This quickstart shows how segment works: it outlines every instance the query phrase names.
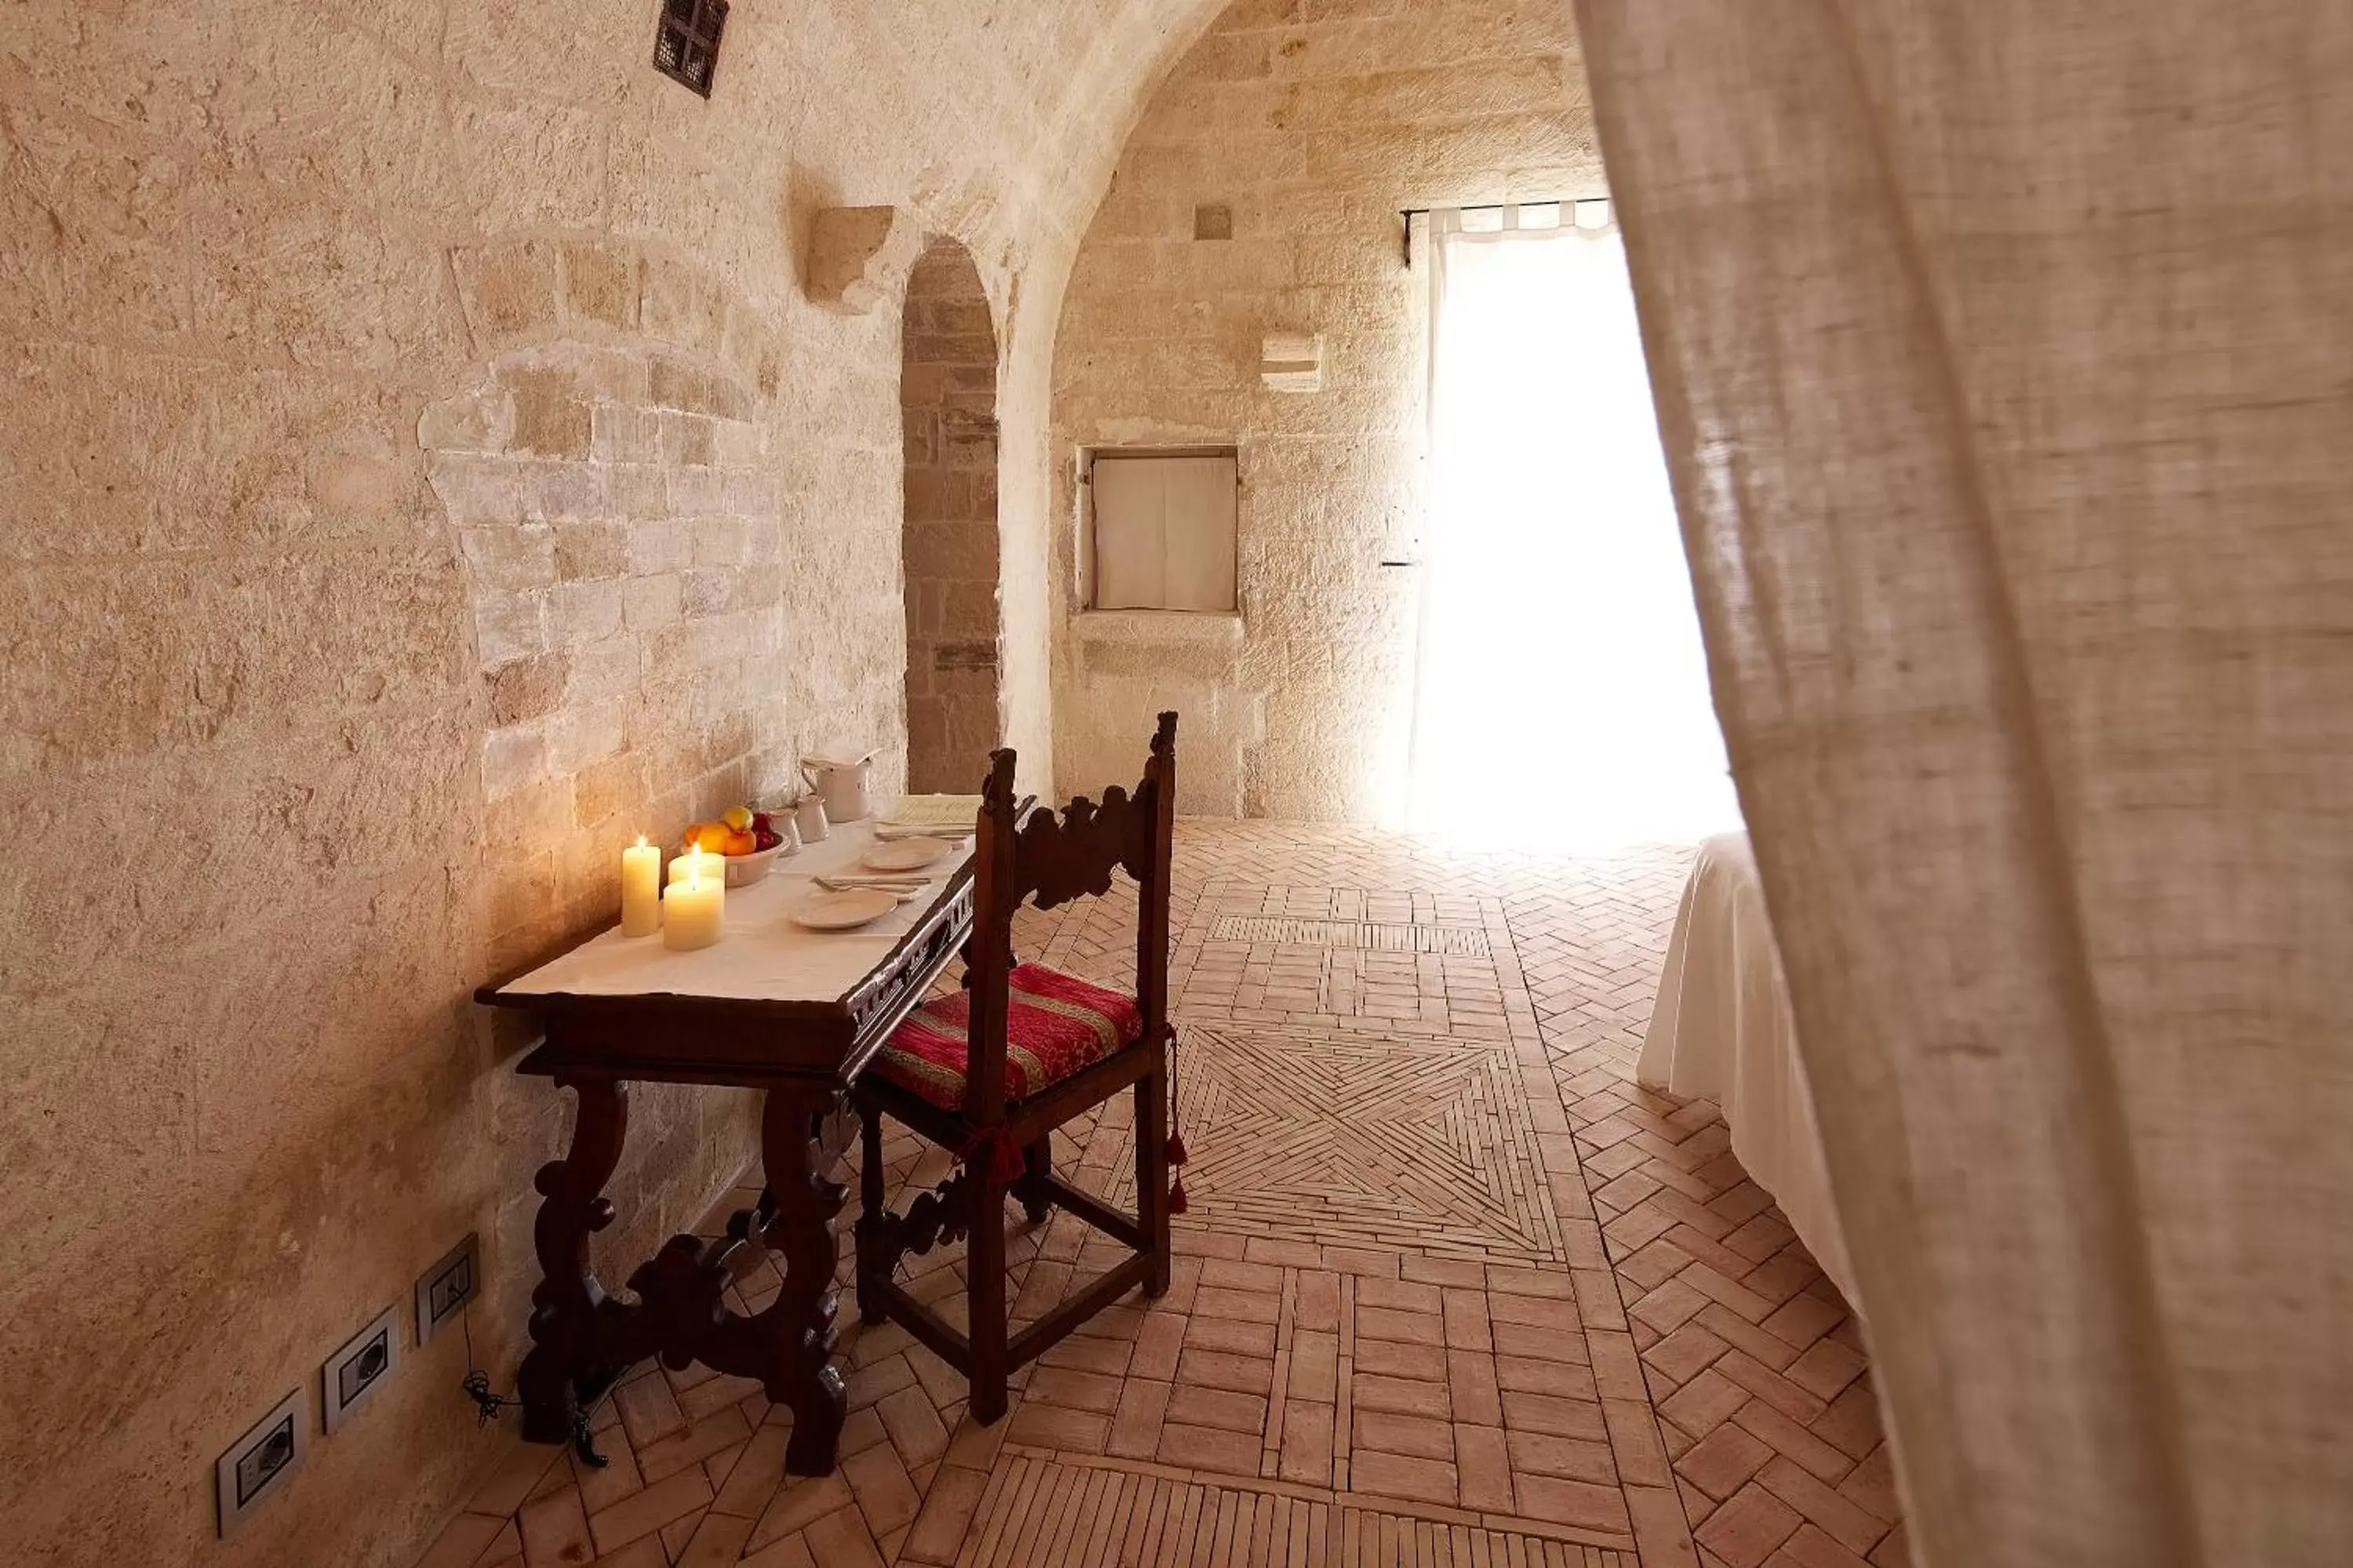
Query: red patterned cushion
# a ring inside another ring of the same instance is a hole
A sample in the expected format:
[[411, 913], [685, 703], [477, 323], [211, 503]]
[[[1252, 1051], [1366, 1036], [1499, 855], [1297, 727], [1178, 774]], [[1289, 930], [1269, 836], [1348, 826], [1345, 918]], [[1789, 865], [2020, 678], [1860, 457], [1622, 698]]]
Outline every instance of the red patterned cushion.
[[[1143, 1021], [1135, 999], [1036, 964], [1021, 964], [1010, 975], [1005, 1092], [1008, 1103], [1024, 1099], [1100, 1061], [1140, 1037]], [[902, 1022], [875, 1057], [871, 1070], [944, 1110], [962, 1110], [967, 1064], [969, 992], [960, 991], [925, 1003]]]

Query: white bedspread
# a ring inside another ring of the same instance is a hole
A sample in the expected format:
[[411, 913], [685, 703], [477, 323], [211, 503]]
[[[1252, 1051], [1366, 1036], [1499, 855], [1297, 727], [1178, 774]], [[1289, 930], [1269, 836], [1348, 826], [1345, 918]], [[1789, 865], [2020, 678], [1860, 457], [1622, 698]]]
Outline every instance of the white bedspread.
[[1787, 993], [1747, 836], [1733, 833], [1708, 839], [1702, 847], [1687, 884], [1663, 967], [1659, 995], [1638, 1065], [1640, 1081], [1682, 1098], [1706, 1097], [1718, 1101], [1730, 1129], [1733, 1150], [1752, 1178], [1769, 1192], [1825, 1273], [1852, 1304], [1852, 1273], [1821, 1153], [1810, 1090], [1798, 1051]]

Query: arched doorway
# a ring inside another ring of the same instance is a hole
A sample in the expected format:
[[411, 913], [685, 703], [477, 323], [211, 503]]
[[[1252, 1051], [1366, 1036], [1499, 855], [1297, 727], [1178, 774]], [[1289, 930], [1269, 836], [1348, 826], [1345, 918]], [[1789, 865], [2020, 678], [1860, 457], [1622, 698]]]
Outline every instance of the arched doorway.
[[997, 523], [997, 339], [982, 280], [967, 250], [953, 238], [934, 239], [912, 271], [904, 309], [902, 395], [904, 437], [904, 595], [907, 622], [908, 778], [911, 791], [967, 793], [979, 789], [988, 752], [1000, 739], [999, 532]]

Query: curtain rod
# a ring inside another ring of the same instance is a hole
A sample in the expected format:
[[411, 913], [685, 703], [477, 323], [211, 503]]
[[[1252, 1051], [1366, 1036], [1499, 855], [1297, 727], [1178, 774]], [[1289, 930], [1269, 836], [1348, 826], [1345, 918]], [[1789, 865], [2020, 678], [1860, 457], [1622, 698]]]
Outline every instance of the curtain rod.
[[1428, 216], [1432, 211], [1442, 210], [1463, 212], [1500, 212], [1509, 209], [1534, 206], [1556, 206], [1570, 208], [1594, 202], [1606, 203], [1612, 199], [1607, 195], [1580, 197], [1546, 198], [1500, 203], [1476, 204], [1456, 207], [1434, 208], [1424, 206], [1398, 209], [1404, 230], [1403, 248], [1406, 264], [1410, 267], [1411, 223], [1416, 216]]

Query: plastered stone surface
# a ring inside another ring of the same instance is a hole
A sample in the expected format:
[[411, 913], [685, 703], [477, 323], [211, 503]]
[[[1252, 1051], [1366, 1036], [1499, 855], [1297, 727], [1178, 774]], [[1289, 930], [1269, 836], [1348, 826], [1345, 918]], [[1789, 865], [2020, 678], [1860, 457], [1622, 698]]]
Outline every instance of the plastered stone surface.
[[[1201, 1], [738, 5], [708, 103], [651, 72], [651, 6], [638, 0], [339, 0], [292, 8], [249, 0], [0, 7], [0, 1538], [12, 1563], [409, 1565], [512, 1432], [481, 1432], [456, 1392], [466, 1345], [448, 1334], [420, 1353], [228, 1543], [212, 1540], [210, 1465], [227, 1443], [319, 1365], [467, 1231], [482, 1234], [487, 1288], [471, 1318], [479, 1363], [510, 1387], [527, 1304], [531, 1170], [560, 1149], [569, 1106], [512, 1071], [529, 1033], [472, 1006], [471, 988], [609, 915], [612, 857], [638, 829], [666, 836], [723, 796], [766, 788], [805, 742], [847, 732], [884, 743], [886, 788], [905, 765], [899, 311], [822, 309], [797, 277], [817, 210], [883, 203], [968, 247], [1000, 331], [1003, 722], [1037, 788], [1050, 770], [1046, 430], [1052, 334], [1071, 257], [1141, 102], [1215, 10]], [[643, 1089], [601, 1253], [614, 1282], [739, 1169], [750, 1152], [743, 1095]]]
[[[1155, 94], [1128, 143], [1076, 261], [1056, 349], [1052, 439], [1056, 781], [1065, 794], [1130, 775], [1155, 710], [1184, 711], [1183, 809], [1208, 814], [1377, 821], [1402, 785], [1410, 711], [1419, 574], [1378, 563], [1412, 557], [1424, 506], [1427, 261], [1404, 264], [1400, 208], [1597, 195], [1605, 191], [1567, 7], [1540, 0], [1355, 0], [1343, 6], [1246, 0], [1226, 10]], [[1238, 447], [1242, 487], [1238, 525], [1240, 626], [1204, 629], [1191, 617], [1087, 614], [1078, 582], [1078, 452], [1082, 447], [1230, 444]], [[1324, 335], [1324, 390], [1307, 395], [1268, 390], [1259, 379], [1263, 341], [1273, 333]]]

